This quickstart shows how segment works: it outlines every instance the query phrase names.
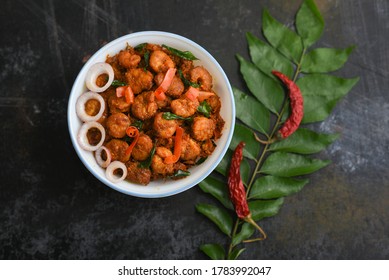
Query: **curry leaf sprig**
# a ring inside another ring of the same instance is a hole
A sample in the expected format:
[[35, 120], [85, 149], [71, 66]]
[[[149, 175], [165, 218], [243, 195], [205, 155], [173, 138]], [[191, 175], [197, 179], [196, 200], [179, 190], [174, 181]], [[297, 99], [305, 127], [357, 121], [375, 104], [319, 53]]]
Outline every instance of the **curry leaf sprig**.
[[[348, 79], [329, 74], [343, 67], [354, 47], [352, 46], [344, 49], [324, 48], [314, 48], [313, 46], [320, 38], [324, 29], [324, 22], [319, 10], [313, 0], [304, 0], [296, 15], [295, 29], [290, 29], [272, 17], [266, 9], [263, 13], [262, 22], [262, 31], [266, 40], [262, 40], [251, 33], [247, 33], [246, 37], [251, 60], [247, 60], [242, 55], [236, 54], [240, 65], [240, 71], [250, 93], [245, 92], [237, 88], [233, 88], [236, 107], [237, 122], [229, 150], [215, 171], [226, 177], [231, 160], [232, 152], [241, 140], [246, 143], [240, 168], [241, 178], [246, 189], [248, 204], [253, 220], [257, 222], [277, 214], [282, 206], [286, 197], [301, 191], [309, 181], [305, 176], [327, 166], [331, 161], [313, 158], [312, 155], [323, 150], [337, 139], [339, 135], [319, 133], [307, 127], [308, 124], [323, 121], [330, 115], [335, 106], [353, 87], [360, 80], [356, 78]], [[255, 236], [255, 226], [238, 218], [235, 212], [228, 193], [227, 179], [211, 175], [199, 184], [202, 191], [211, 195], [217, 200], [217, 204], [196, 204], [196, 210], [208, 218], [229, 238], [228, 243], [223, 245], [214, 243], [205, 244], [199, 247], [210, 259], [237, 259], [246, 249], [244, 242]], [[304, 98], [304, 116], [300, 127], [290, 137], [273, 142], [267, 141], [272, 139], [290, 114], [288, 97], [282, 84], [271, 74], [273, 70], [282, 72], [298, 85]], [[265, 140], [258, 143], [257, 138]]]

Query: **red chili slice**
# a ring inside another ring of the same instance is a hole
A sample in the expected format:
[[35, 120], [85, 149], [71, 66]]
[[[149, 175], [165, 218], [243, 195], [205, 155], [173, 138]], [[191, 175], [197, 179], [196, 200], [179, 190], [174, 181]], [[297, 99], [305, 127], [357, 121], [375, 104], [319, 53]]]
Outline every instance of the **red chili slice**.
[[156, 99], [161, 101], [166, 99], [166, 97], [165, 92], [167, 91], [171, 84], [176, 72], [176, 68], [169, 68], [165, 75], [165, 76], [162, 82], [159, 86], [154, 92]]

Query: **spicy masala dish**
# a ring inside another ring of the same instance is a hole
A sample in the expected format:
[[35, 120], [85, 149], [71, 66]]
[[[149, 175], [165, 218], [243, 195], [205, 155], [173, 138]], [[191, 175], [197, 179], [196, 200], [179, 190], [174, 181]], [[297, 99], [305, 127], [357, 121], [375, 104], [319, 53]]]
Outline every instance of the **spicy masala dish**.
[[169, 178], [176, 179], [190, 175], [190, 167], [202, 163], [215, 150], [215, 140], [221, 137], [224, 121], [220, 115], [221, 103], [217, 93], [213, 91], [213, 80], [209, 72], [202, 66], [195, 66], [194, 60], [198, 60], [192, 53], [175, 49], [168, 46], [145, 43], [135, 47], [128, 46], [115, 55], [107, 57], [105, 62], [92, 65], [87, 73], [85, 82], [89, 91], [81, 94], [76, 103], [76, 113], [83, 123], [78, 134], [79, 145], [84, 149], [94, 153], [97, 163], [106, 170], [107, 179], [115, 183], [125, 179], [138, 184], [146, 185], [152, 180]]

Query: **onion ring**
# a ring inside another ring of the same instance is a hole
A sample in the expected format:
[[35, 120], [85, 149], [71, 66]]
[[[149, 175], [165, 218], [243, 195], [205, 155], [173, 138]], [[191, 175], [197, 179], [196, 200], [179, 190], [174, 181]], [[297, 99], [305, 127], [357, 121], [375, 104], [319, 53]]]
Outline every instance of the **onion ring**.
[[[105, 130], [103, 126], [100, 123], [96, 122], [85, 122], [81, 127], [78, 133], [77, 139], [79, 144], [84, 150], [89, 151], [95, 151], [101, 147], [105, 140]], [[91, 128], [96, 128], [100, 131], [101, 135], [101, 139], [99, 143], [96, 145], [91, 145], [88, 140], [87, 134], [88, 132]]]
[[[86, 75], [86, 85], [89, 90], [95, 92], [102, 92], [108, 89], [109, 87], [112, 83], [114, 79], [114, 72], [112, 66], [107, 63], [101, 62], [95, 64], [91, 66]], [[102, 87], [99, 87], [96, 83], [97, 77], [102, 74], [108, 74], [108, 80], [106, 84]]]
[[[111, 153], [108, 148], [104, 147], [106, 146], [101, 146], [100, 148], [96, 150], [95, 155], [96, 162], [103, 168], [105, 168], [111, 163], [111, 159], [112, 159]], [[106, 160], [103, 160], [102, 156], [102, 152], [105, 151], [106, 155]]]
[[[101, 95], [91, 91], [90, 91], [80, 95], [76, 103], [76, 112], [79, 118], [84, 122], [88, 122], [95, 121], [99, 120], [102, 116], [104, 112], [105, 108], [105, 102], [102, 96]], [[85, 110], [85, 105], [88, 101], [93, 99], [96, 100], [100, 103], [100, 109], [98, 113], [96, 115], [92, 116], [87, 114]]]
[[[109, 164], [106, 170], [106, 177], [110, 182], [114, 183], [118, 183], [122, 181], [126, 178], [127, 174], [127, 169], [124, 163], [123, 163], [119, 161], [113, 161], [113, 162]], [[121, 169], [123, 173], [121, 177], [116, 176], [114, 173], [114, 172], [119, 169]]]

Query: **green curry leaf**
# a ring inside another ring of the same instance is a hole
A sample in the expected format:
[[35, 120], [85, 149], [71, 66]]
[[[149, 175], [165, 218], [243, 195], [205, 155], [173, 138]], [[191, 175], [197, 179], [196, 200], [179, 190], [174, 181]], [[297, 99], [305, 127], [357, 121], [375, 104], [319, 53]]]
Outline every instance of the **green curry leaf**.
[[301, 190], [309, 181], [308, 179], [299, 179], [280, 177], [268, 175], [267, 176], [263, 176], [257, 179], [254, 183], [251, 189], [249, 196], [250, 199], [271, 199], [283, 197], [291, 195]]
[[210, 259], [215, 260], [223, 260], [225, 257], [225, 251], [223, 247], [219, 244], [204, 244], [200, 246], [200, 250], [206, 254]]
[[182, 117], [170, 112], [164, 112], [162, 115], [163, 119], [170, 120], [178, 120], [176, 119], [181, 120], [191, 121], [194, 119], [190, 117], [184, 118], [186, 117]]
[[225, 207], [229, 209], [233, 210], [234, 208], [231, 201], [229, 197], [228, 187], [227, 187], [226, 183], [211, 176], [209, 176], [201, 182], [199, 183], [199, 187], [201, 188], [203, 192], [211, 194], [214, 197]]
[[238, 124], [235, 125], [235, 126], [233, 139], [232, 139], [230, 147], [233, 149], [237, 146], [239, 142], [244, 141], [246, 144], [243, 154], [247, 158], [255, 160], [261, 148], [255, 138], [252, 130], [242, 125]]
[[228, 257], [229, 260], [235, 260], [247, 249], [245, 248], [235, 248]]
[[179, 169], [180, 170], [175, 171], [173, 175], [169, 177], [173, 179], [175, 178], [177, 179], [189, 176], [190, 175], [190, 171], [183, 170]]
[[281, 23], [272, 17], [267, 10], [264, 10], [262, 20], [263, 20], [262, 25], [263, 34], [272, 46], [283, 54], [289, 59], [290, 59], [296, 63], [299, 61], [303, 52], [303, 46], [302, 42], [301, 37]]
[[321, 37], [324, 27], [324, 21], [318, 9], [313, 0], [305, 0], [302, 4], [297, 14], [296, 19], [296, 28], [299, 35], [303, 38], [304, 46], [307, 47], [311, 46], [314, 43]]
[[254, 234], [255, 230], [254, 226], [248, 223], [243, 223], [243, 224], [239, 232], [233, 237], [232, 241], [232, 245], [234, 246], [242, 242], [247, 239], [248, 239]]
[[319, 152], [323, 150], [338, 138], [340, 134], [330, 134], [318, 133], [306, 128], [301, 128], [301, 127], [287, 138], [281, 141], [278, 141], [272, 144], [269, 149], [271, 151], [280, 151], [296, 153], [303, 154], [311, 154]]
[[117, 80], [113, 80], [111, 84], [111, 86], [116, 87], [126, 86], [128, 84], [125, 82]]
[[270, 113], [268, 109], [261, 103], [253, 97], [234, 87], [233, 86], [233, 90], [236, 108], [236, 114], [237, 118], [241, 120], [244, 124], [257, 130], [266, 135], [269, 133], [270, 121]]
[[202, 113], [205, 117], [209, 118], [212, 110], [211, 106], [210, 106], [206, 100], [205, 100], [201, 102], [197, 109], [198, 112]]
[[291, 78], [293, 74], [294, 70], [291, 62], [270, 45], [264, 42], [250, 33], [247, 33], [246, 36], [249, 48], [251, 59], [256, 66], [262, 71], [268, 74], [272, 79], [274, 76], [270, 74], [272, 70], [277, 70], [285, 74]]
[[162, 46], [168, 50], [173, 54], [181, 58], [188, 60], [198, 60], [198, 58], [193, 55], [194, 54], [189, 51], [182, 51], [169, 46], [163, 44]]
[[231, 235], [232, 227], [232, 222], [233, 224], [232, 218], [228, 212], [223, 208], [208, 204], [201, 203], [196, 205], [196, 207], [197, 211], [204, 215], [208, 218], [225, 234], [229, 236]]
[[328, 117], [339, 100], [349, 92], [354, 85], [358, 82], [359, 78], [346, 79], [325, 74], [312, 74], [310, 75], [306, 75], [298, 80], [297, 83], [301, 91], [304, 98], [304, 116], [302, 122], [305, 123], [309, 123], [321, 121]]
[[136, 51], [141, 52], [146, 48], [147, 44], [148, 43], [142, 43], [134, 47], [134, 48]]
[[190, 86], [195, 88], [199, 88], [200, 86], [200, 84], [189, 81], [191, 80], [186, 79], [181, 69], [178, 69], [178, 73], [182, 82], [183, 82], [186, 87], [190, 87]]
[[256, 221], [262, 220], [264, 218], [270, 217], [275, 215], [278, 213], [284, 202], [284, 198], [277, 198], [279, 199], [269, 200], [253, 200], [248, 203], [252, 215], [252, 219]]
[[273, 175], [283, 177], [290, 177], [308, 174], [312, 173], [328, 165], [331, 161], [315, 159], [300, 155], [283, 152], [274, 152], [266, 159], [261, 169], [261, 173]]
[[351, 45], [351, 47], [344, 49], [320, 48], [315, 49], [308, 53], [306, 55], [301, 65], [301, 71], [305, 73], [323, 73], [335, 71], [341, 68], [347, 60], [349, 56], [355, 47]]
[[[251, 93], [267, 108], [274, 113], [277, 113], [281, 108], [284, 98], [284, 91], [280, 84], [275, 80], [266, 75], [261, 71], [252, 63], [246, 60], [242, 56], [236, 55], [240, 63], [240, 70], [245, 81]], [[266, 94], [269, 92], [273, 94]]]

